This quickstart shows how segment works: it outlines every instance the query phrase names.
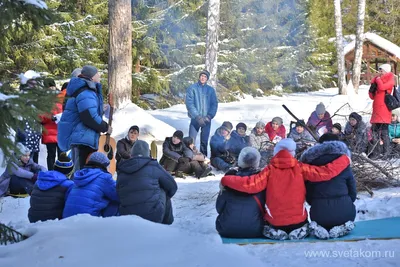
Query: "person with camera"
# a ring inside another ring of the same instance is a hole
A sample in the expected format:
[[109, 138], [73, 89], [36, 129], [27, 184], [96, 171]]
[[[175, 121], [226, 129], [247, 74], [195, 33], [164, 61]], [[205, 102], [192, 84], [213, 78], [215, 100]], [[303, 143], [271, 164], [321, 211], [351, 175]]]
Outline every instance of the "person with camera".
[[378, 154], [379, 146], [375, 146], [375, 149], [371, 155], [372, 158], [383, 158], [389, 156], [390, 152], [390, 142], [388, 130], [388, 127], [391, 122], [391, 112], [388, 108], [385, 103], [385, 94], [391, 94], [394, 86], [394, 76], [391, 70], [391, 64], [384, 64], [379, 67], [379, 74], [371, 80], [371, 87], [369, 91], [369, 96], [373, 101], [373, 109], [371, 118], [370, 122], [372, 125], [373, 139], [373, 143], [382, 142], [382, 154]]

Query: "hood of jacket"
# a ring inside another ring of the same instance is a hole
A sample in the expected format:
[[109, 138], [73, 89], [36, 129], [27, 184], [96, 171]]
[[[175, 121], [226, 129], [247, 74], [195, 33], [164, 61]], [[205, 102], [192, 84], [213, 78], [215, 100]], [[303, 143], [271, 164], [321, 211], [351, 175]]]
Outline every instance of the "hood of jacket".
[[337, 156], [342, 155], [347, 155], [351, 158], [351, 153], [346, 144], [340, 141], [328, 141], [321, 144], [317, 144], [312, 147], [309, 148], [301, 155], [300, 160], [301, 162], [310, 163], [319, 158], [328, 155], [333, 155]]
[[119, 171], [124, 173], [131, 174], [137, 172], [141, 169], [147, 165], [151, 162], [156, 161], [156, 160], [149, 157], [139, 157], [135, 156], [131, 158], [122, 162], [119, 166]]
[[274, 167], [280, 169], [285, 169], [292, 168], [298, 164], [298, 162], [290, 153], [290, 152], [284, 149], [280, 151], [271, 159], [270, 164]]
[[74, 180], [73, 180], [76, 186], [81, 187], [83, 187], [90, 183], [102, 174], [106, 172], [105, 171], [101, 169], [97, 168], [85, 168], [76, 172], [75, 172], [74, 176]]
[[42, 172], [42, 171], [38, 173], [38, 178], [36, 183], [39, 189], [42, 190], [48, 190], [57, 186], [63, 183], [67, 178], [65, 175], [57, 171], [50, 171]]
[[98, 86], [102, 86], [101, 85], [83, 78], [77, 77], [73, 77], [70, 81], [67, 88], [67, 94], [68, 96], [72, 96], [75, 92], [81, 88], [86, 87], [90, 88], [91, 89], [96, 92], [98, 92]]

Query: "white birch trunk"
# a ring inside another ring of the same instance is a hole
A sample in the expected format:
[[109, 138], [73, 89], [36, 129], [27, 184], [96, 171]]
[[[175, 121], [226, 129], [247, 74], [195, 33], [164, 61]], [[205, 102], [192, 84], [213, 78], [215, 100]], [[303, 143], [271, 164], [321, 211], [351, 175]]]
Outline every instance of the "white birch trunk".
[[366, 0], [358, 0], [358, 4], [357, 27], [356, 35], [355, 48], [355, 54], [353, 66], [352, 79], [355, 93], [358, 94], [358, 91], [360, 80], [362, 62], [363, 48], [363, 40], [364, 26], [365, 12], [366, 4]]
[[210, 78], [208, 82], [210, 85], [216, 89], [217, 81], [217, 65], [218, 43], [218, 36], [220, 16], [220, 0], [209, 0], [208, 14], [207, 25], [207, 34], [206, 53], [206, 57], [205, 64], [206, 68], [210, 73]]
[[345, 72], [344, 47], [343, 49], [343, 45], [342, 27], [341, 6], [341, 1], [339, 0], [334, 0], [335, 16], [335, 20], [336, 42], [337, 57], [338, 73], [338, 80], [339, 94], [342, 95], [346, 95], [347, 93], [346, 87]]
[[109, 0], [109, 47], [108, 70], [108, 83], [109, 89], [113, 96], [113, 100], [115, 108], [118, 108], [120, 104], [131, 100], [132, 88], [132, 30], [131, 23], [132, 19], [131, 10], [131, 0]]

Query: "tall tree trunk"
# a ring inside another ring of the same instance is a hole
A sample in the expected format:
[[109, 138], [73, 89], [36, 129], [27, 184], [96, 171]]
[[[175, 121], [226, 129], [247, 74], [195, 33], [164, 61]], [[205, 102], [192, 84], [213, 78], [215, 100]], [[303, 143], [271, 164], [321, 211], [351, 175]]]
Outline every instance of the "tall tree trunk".
[[207, 35], [206, 56], [205, 65], [207, 70], [210, 72], [210, 80], [207, 82], [216, 89], [217, 81], [217, 65], [218, 43], [218, 35], [220, 16], [220, 0], [209, 0], [208, 12], [207, 29]]
[[113, 96], [114, 105], [117, 109], [121, 103], [131, 99], [132, 87], [132, 48], [131, 5], [131, 0], [109, 0], [109, 47], [108, 70], [108, 83], [109, 89]]
[[341, 6], [341, 1], [339, 0], [334, 0], [335, 16], [335, 20], [336, 42], [337, 57], [338, 73], [338, 80], [339, 94], [342, 95], [346, 95], [347, 93], [346, 87], [345, 72], [344, 50], [343, 45], [342, 27]]
[[355, 93], [358, 94], [358, 90], [360, 81], [361, 67], [362, 63], [363, 47], [363, 42], [364, 24], [365, 14], [366, 0], [358, 0], [358, 9], [357, 24], [357, 28], [355, 46], [355, 54], [353, 68], [353, 74], [352, 79]]

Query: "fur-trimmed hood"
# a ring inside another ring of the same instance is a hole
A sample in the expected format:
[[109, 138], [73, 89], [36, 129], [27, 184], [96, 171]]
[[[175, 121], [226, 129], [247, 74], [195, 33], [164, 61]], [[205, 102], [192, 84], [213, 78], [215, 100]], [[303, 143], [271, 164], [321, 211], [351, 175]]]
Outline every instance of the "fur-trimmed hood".
[[310, 163], [319, 158], [326, 155], [347, 155], [351, 158], [351, 153], [346, 144], [340, 141], [328, 141], [321, 144], [317, 144], [312, 147], [308, 148], [302, 155], [300, 158], [300, 161], [306, 163]]

